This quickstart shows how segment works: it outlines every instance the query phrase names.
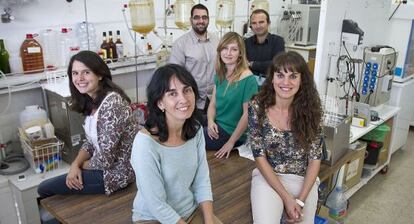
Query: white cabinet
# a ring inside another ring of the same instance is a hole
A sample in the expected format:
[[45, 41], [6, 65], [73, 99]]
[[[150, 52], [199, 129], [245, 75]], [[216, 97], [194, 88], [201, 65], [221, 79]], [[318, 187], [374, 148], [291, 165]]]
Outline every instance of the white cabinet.
[[0, 215], [0, 223], [9, 224], [18, 224], [18, 220], [14, 201], [12, 192], [9, 186], [9, 183], [7, 178], [3, 176], [0, 175], [0, 200], [1, 204]]
[[30, 168], [24, 172], [25, 177], [26, 175], [26, 180], [22, 181], [17, 181], [17, 176], [22, 174], [8, 176], [8, 177], [13, 195], [16, 202], [18, 213], [20, 217], [19, 223], [24, 224], [40, 224], [40, 220], [39, 209], [37, 200], [38, 196], [37, 191], [37, 186], [44, 180], [48, 179], [67, 173], [69, 169], [69, 165], [62, 161], [58, 169], [41, 174], [36, 174], [33, 169]]
[[392, 153], [404, 146], [407, 140], [409, 130], [409, 126], [414, 124], [414, 79], [411, 79], [402, 83], [394, 82], [392, 87], [390, 100], [388, 104], [394, 106], [400, 107], [401, 109], [396, 118], [396, 120], [393, 133], [392, 133], [391, 150]]

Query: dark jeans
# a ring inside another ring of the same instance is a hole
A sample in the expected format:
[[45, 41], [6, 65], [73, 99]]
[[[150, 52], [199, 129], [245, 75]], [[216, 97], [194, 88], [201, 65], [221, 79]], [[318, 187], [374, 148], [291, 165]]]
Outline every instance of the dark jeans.
[[[228, 141], [231, 136], [218, 124], [217, 123], [218, 129], [218, 135], [219, 135], [218, 139], [210, 139], [210, 137], [208, 135], [208, 127], [206, 126], [203, 128], [206, 145], [206, 149], [209, 150], [218, 150]], [[235, 143], [234, 147], [237, 147], [245, 143], [239, 140]]]
[[55, 195], [74, 194], [104, 194], [105, 192], [104, 190], [103, 171], [99, 170], [82, 170], [82, 177], [83, 187], [81, 190], [69, 189], [66, 184], [66, 178], [67, 174], [59, 176], [43, 181], [38, 187], [38, 193], [42, 199], [48, 197]]

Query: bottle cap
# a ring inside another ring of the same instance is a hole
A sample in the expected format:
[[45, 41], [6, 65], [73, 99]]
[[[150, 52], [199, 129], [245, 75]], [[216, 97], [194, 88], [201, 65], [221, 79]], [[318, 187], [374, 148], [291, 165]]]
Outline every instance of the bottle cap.
[[26, 38], [28, 39], [32, 39], [33, 38], [33, 34], [26, 34]]
[[109, 36], [112, 36], [112, 31], [109, 31]]
[[117, 31], [117, 35], [120, 35], [120, 31], [118, 29]]

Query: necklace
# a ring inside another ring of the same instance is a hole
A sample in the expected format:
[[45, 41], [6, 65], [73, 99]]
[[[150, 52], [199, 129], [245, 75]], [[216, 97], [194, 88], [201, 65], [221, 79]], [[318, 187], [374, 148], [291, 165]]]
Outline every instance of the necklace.
[[268, 117], [270, 122], [277, 130], [281, 131], [285, 131], [290, 130], [290, 116], [288, 111], [288, 113], [284, 112], [278, 108], [274, 107], [268, 109]]

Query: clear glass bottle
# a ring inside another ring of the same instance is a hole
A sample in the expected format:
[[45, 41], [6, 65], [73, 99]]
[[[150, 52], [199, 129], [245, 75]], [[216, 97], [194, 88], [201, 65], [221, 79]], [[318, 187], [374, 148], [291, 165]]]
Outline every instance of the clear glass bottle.
[[235, 6], [235, 4], [234, 0], [217, 0], [216, 5], [216, 25], [218, 29], [231, 27], [232, 24], [234, 20]]
[[44, 70], [43, 52], [42, 48], [38, 41], [37, 41], [33, 38], [33, 34], [26, 34], [26, 38], [23, 42], [21, 46], [20, 51], [24, 73], [31, 73], [40, 72]]
[[191, 12], [191, 10], [194, 4], [194, 1], [192, 0], [177, 0], [174, 5], [175, 23], [178, 28], [185, 30], [189, 29], [190, 25], [191, 27], [189, 16], [190, 18]]
[[145, 35], [152, 31], [155, 27], [155, 18], [154, 5], [153, 0], [130, 0], [129, 3], [130, 13], [131, 17], [132, 29], [137, 32], [142, 34]]
[[0, 39], [0, 70], [5, 74], [9, 73], [11, 72], [10, 67], [9, 58], [9, 54], [5, 47], [3, 39]]
[[266, 0], [253, 0], [252, 4], [251, 5], [251, 11], [253, 11], [257, 9], [262, 9], [268, 12], [269, 12], [269, 2]]
[[124, 53], [123, 44], [121, 40], [120, 32], [121, 31], [117, 30], [117, 38], [115, 43], [116, 47], [116, 51], [117, 51], [118, 58], [120, 58], [124, 57]]

